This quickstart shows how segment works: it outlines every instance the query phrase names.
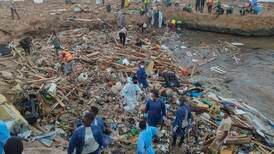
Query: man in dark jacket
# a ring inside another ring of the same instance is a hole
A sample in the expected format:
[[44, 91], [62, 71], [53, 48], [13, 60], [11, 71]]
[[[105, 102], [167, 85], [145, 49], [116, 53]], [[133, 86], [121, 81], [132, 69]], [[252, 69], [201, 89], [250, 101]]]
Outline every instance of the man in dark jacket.
[[141, 62], [139, 65], [136, 73], [138, 82], [145, 92], [145, 93], [147, 92], [148, 84], [147, 79], [147, 75], [145, 69], [144, 62]]
[[73, 154], [75, 149], [76, 149], [76, 154], [99, 154], [103, 144], [103, 136], [102, 132], [99, 127], [90, 124], [94, 121], [95, 117], [95, 115], [94, 114], [90, 112], [86, 112], [84, 116], [83, 122], [84, 126], [78, 127], [74, 132], [71, 138], [70, 139], [68, 150], [68, 154]]
[[184, 136], [186, 135], [187, 129], [191, 123], [192, 116], [191, 112], [190, 107], [185, 104], [186, 100], [184, 97], [181, 97], [179, 101], [180, 101], [180, 106], [178, 110], [176, 112], [176, 117], [173, 123], [173, 140], [172, 145], [174, 146], [176, 145], [176, 141], [178, 137], [182, 137], [180, 139], [179, 146], [181, 146], [184, 141]]
[[158, 91], [154, 90], [152, 94], [152, 98], [149, 98], [146, 103], [145, 112], [145, 116], [147, 119], [148, 125], [151, 126], [158, 127], [156, 126], [160, 124], [164, 121], [166, 121], [166, 108], [164, 102], [161, 101], [161, 99], [159, 99], [159, 95]]

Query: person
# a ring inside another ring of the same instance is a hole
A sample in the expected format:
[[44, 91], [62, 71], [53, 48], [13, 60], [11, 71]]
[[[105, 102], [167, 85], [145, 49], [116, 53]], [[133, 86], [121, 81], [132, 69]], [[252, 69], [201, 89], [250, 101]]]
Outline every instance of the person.
[[170, 30], [170, 31], [174, 31], [172, 32], [176, 31], [176, 20], [174, 19], [172, 19], [169, 24]]
[[127, 31], [125, 27], [124, 27], [117, 33], [119, 34], [120, 42], [124, 47], [125, 45], [127, 35]]
[[205, 2], [205, 0], [200, 0], [200, 4], [201, 2], [200, 7], [200, 13], [203, 13]]
[[178, 110], [176, 112], [176, 116], [174, 121], [173, 122], [173, 138], [172, 145], [175, 146], [176, 144], [177, 138], [180, 137], [180, 140], [178, 146], [181, 147], [182, 143], [183, 145], [185, 134], [186, 136], [187, 129], [190, 125], [191, 123], [192, 115], [189, 107], [185, 104], [186, 100], [184, 97], [181, 97], [179, 100], [180, 106]]
[[154, 13], [154, 25], [152, 26], [157, 27], [159, 26], [159, 10], [157, 7], [156, 10]]
[[121, 0], [121, 8], [122, 10], [125, 6], [125, 0]]
[[158, 24], [158, 28], [161, 28], [163, 23], [163, 13], [160, 9], [159, 11], [159, 16], [158, 20], [159, 18]]
[[118, 27], [121, 27], [119, 28], [124, 27], [125, 27], [125, 16], [122, 10], [122, 9], [118, 11], [117, 16]]
[[102, 4], [102, 0], [96, 0], [96, 6], [98, 6]]
[[147, 76], [144, 65], [144, 62], [140, 62], [138, 66], [137, 72], [136, 73], [138, 82], [141, 86], [145, 92], [146, 93], [148, 87]]
[[153, 148], [152, 143], [153, 138], [157, 135], [158, 131], [159, 130], [155, 127], [151, 126], [147, 126], [146, 122], [145, 120], [141, 120], [139, 124], [139, 129], [140, 127], [141, 131], [138, 137], [137, 142], [137, 154], [155, 154], [155, 152]]
[[22, 154], [23, 152], [23, 148], [24, 150], [22, 139], [18, 137], [12, 137], [8, 139], [4, 147], [5, 154]]
[[158, 124], [162, 124], [165, 120], [166, 122], [166, 108], [164, 103], [159, 99], [159, 95], [158, 91], [154, 90], [152, 93], [151, 98], [148, 99], [146, 103], [145, 110], [145, 118], [147, 118], [148, 124], [150, 126], [158, 127], [157, 126]]
[[148, 7], [150, 0], [144, 0], [144, 10], [146, 14], [148, 11]]
[[153, 8], [151, 7], [148, 11], [147, 13], [148, 21], [149, 24], [153, 25], [152, 21], [153, 15]]
[[100, 128], [101, 131], [102, 129], [103, 135], [103, 147], [107, 147], [110, 143], [111, 145], [112, 139], [110, 136], [107, 136], [111, 133], [111, 129], [110, 131], [107, 125], [106, 125], [102, 117], [98, 116], [99, 109], [97, 107], [93, 106], [92, 107], [91, 105], [90, 112], [94, 113], [95, 117], [95, 118], [91, 125], [92, 125], [96, 126]]
[[143, 16], [145, 13], [145, 11], [143, 7], [141, 7], [140, 10], [140, 16]]
[[8, 130], [6, 123], [5, 125], [4, 121], [0, 120], [0, 154], [3, 154], [4, 150], [4, 146], [9, 138], [10, 138], [10, 134], [9, 129]]
[[94, 114], [90, 112], [86, 112], [83, 119], [83, 123], [84, 125], [77, 128], [73, 133], [71, 138], [70, 139], [68, 149], [68, 154], [73, 154], [75, 149], [76, 154], [99, 154], [103, 144], [103, 137], [102, 132], [99, 127], [90, 124], [94, 121], [95, 117], [95, 115]]
[[32, 42], [32, 38], [30, 37], [27, 37], [23, 38], [23, 39], [19, 41], [19, 43], [27, 54], [30, 55], [31, 53], [31, 49], [33, 45]]
[[217, 0], [217, 3], [214, 9], [216, 9], [216, 12], [217, 16], [224, 14], [224, 9], [222, 7], [221, 0]]
[[165, 86], [171, 88], [175, 87], [179, 87], [180, 85], [180, 84], [176, 75], [175, 72], [169, 71], [165, 71], [160, 74], [164, 79], [165, 81]]
[[232, 121], [230, 117], [230, 112], [225, 110], [224, 113], [223, 118], [220, 124], [217, 129], [216, 133], [216, 137], [212, 143], [210, 144], [209, 149], [210, 153], [215, 154], [217, 154], [220, 149], [222, 145], [222, 144], [226, 142], [226, 138], [228, 137], [229, 133], [230, 130], [232, 125]]
[[55, 31], [52, 33], [51, 42], [53, 45], [55, 50], [56, 58], [57, 60], [59, 56], [59, 50], [63, 49], [61, 47], [61, 45], [60, 40], [59, 40]]
[[209, 0], [207, 1], [208, 13], [211, 14], [212, 13], [213, 3], [214, 3], [213, 0]]
[[199, 12], [200, 11], [201, 1], [202, 0], [196, 0], [195, 7], [196, 12]]
[[125, 109], [125, 110], [130, 112], [133, 111], [138, 103], [137, 99], [138, 99], [139, 94], [141, 93], [141, 89], [139, 88], [137, 78], [135, 77], [133, 77], [133, 79], [129, 77], [127, 83], [123, 88], [122, 91], [122, 95], [126, 104]]
[[14, 15], [15, 13], [19, 21], [20, 17], [16, 9], [14, 0], [9, 0], [10, 4], [10, 8], [13, 21], [14, 19]]

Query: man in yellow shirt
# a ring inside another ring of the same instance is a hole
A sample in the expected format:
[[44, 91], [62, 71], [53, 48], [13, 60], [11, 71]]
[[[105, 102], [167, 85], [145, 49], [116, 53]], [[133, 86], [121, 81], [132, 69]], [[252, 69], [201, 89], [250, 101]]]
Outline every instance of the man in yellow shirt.
[[222, 147], [223, 143], [225, 143], [232, 125], [232, 121], [229, 115], [230, 115], [229, 111], [225, 111], [224, 116], [223, 114], [223, 118], [218, 128], [216, 133], [216, 137], [209, 147], [210, 153], [215, 154], [217, 154], [221, 147]]

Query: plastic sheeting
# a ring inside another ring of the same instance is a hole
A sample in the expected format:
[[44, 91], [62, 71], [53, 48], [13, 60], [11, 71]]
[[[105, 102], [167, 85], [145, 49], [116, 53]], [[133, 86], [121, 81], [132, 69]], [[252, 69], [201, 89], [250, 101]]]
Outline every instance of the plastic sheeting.
[[242, 103], [236, 100], [237, 99], [225, 98], [221, 97], [214, 94], [215, 93], [210, 93], [208, 96], [213, 99], [217, 101], [221, 101], [228, 102], [233, 104], [238, 107], [236, 108], [235, 109], [236, 112], [239, 108], [240, 109], [246, 113], [246, 114], [243, 115], [248, 122], [253, 126], [258, 134], [265, 139], [265, 142], [269, 144], [268, 145], [273, 147], [274, 145], [274, 130], [273, 126], [274, 124], [271, 120], [266, 117], [261, 113], [254, 108], [250, 106], [245, 103]]

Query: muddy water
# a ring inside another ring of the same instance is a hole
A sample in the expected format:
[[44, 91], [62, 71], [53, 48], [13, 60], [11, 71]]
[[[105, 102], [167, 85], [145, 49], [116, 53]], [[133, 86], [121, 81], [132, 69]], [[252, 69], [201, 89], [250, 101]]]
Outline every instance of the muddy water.
[[244, 47], [251, 49], [270, 49], [274, 50], [274, 37], [250, 37], [236, 36], [224, 34], [213, 33], [209, 32], [193, 31], [186, 31], [186, 33], [184, 34], [182, 34], [183, 40], [187, 41], [189, 43], [194, 45], [198, 45], [199, 43], [204, 42], [202, 43], [212, 44], [218, 41], [236, 42], [240, 42], [246, 45]]
[[[241, 49], [240, 53], [236, 56], [241, 59], [237, 65], [234, 60], [231, 56], [225, 55], [218, 55], [217, 59], [200, 67], [199, 69], [201, 72], [200, 76], [211, 78], [215, 78], [229, 80], [229, 83], [219, 85], [219, 90], [224, 91], [228, 90], [229, 94], [227, 96], [242, 100], [248, 103], [264, 114], [267, 117], [274, 120], [274, 37], [263, 38], [243, 37], [204, 32], [190, 31], [184, 32], [178, 39], [184, 44], [179, 44], [186, 46], [190, 49], [200, 46], [201, 44], [212, 45], [216, 44], [218, 41], [237, 42], [243, 43], [245, 46], [239, 46]], [[188, 49], [181, 49], [181, 50], [173, 52], [180, 60], [183, 64], [187, 64], [190, 61], [186, 59], [187, 56], [182, 56], [183, 52]], [[225, 74], [221, 75], [215, 72], [210, 71], [210, 66], [221, 66], [226, 72]], [[170, 43], [165, 42], [170, 47]], [[173, 44], [174, 47], [174, 41]]]

